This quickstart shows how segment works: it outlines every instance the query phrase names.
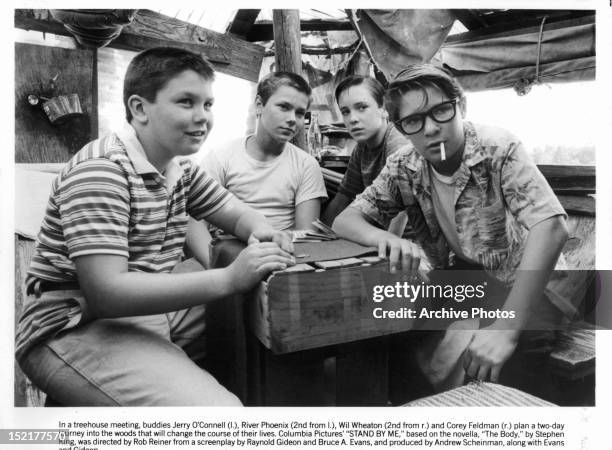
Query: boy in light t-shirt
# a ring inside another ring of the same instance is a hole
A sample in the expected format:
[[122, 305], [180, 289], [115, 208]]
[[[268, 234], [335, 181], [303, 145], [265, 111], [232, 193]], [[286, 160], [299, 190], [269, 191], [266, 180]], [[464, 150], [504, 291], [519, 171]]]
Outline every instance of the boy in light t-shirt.
[[[276, 230], [309, 229], [313, 221], [319, 217], [322, 199], [327, 197], [322, 174], [315, 158], [289, 142], [303, 125], [305, 115], [310, 103], [311, 88], [301, 76], [288, 72], [273, 72], [261, 80], [257, 87], [255, 105], [258, 122], [255, 134], [233, 140], [207, 154], [202, 163], [202, 169], [242, 201], [264, 215]], [[200, 262], [207, 261], [208, 253], [206, 231], [201, 223], [191, 221], [188, 235], [188, 246]]]

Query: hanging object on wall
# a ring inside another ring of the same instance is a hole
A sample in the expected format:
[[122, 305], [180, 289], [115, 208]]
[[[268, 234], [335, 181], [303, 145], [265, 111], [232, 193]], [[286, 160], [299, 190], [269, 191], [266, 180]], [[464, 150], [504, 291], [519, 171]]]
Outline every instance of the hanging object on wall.
[[82, 109], [80, 100], [78, 94], [74, 93], [62, 95], [55, 95], [57, 88], [57, 81], [60, 75], [58, 72], [50, 81], [48, 93], [49, 97], [41, 95], [30, 94], [27, 98], [28, 103], [33, 106], [41, 105], [45, 113], [53, 125], [59, 125], [74, 117], [80, 116], [84, 114]]
[[71, 32], [79, 44], [85, 47], [92, 48], [98, 48], [106, 46], [114, 39], [120, 35], [124, 26], [130, 24], [134, 18], [138, 10], [128, 9], [65, 9], [59, 10], [53, 8], [50, 12], [54, 19], [62, 23], [67, 30]]
[[33, 106], [37, 106], [42, 103], [42, 108], [52, 124], [57, 125], [61, 124], [72, 118], [84, 115], [78, 94], [74, 93], [73, 94], [61, 95], [49, 98], [32, 94], [28, 95], [28, 102]]

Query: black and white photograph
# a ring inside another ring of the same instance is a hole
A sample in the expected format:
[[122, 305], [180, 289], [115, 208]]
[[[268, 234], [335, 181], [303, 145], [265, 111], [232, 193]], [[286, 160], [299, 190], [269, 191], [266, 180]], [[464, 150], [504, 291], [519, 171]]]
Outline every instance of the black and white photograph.
[[3, 376], [0, 447], [87, 450], [134, 448], [363, 448], [494, 448], [557, 447], [600, 450], [611, 445], [605, 419], [611, 403], [609, 342], [612, 334], [610, 230], [612, 226], [609, 132], [612, 127], [611, 79], [612, 75], [612, 8], [606, 1], [505, 1], [430, 4], [417, 1], [371, 9], [319, 3], [243, 9], [244, 5], [154, 4], [132, 9], [43, 8], [44, 3], [6, 7], [5, 135], [13, 137], [0, 165], [5, 190], [2, 251], [5, 301], [1, 352]]

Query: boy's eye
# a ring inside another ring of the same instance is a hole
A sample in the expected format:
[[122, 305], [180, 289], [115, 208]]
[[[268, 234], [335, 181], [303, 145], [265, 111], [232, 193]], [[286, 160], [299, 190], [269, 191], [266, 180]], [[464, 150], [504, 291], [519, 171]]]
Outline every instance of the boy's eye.
[[368, 105], [360, 105], [359, 107], [358, 105], [358, 110], [361, 111], [363, 111], [367, 109], [368, 107]]
[[189, 98], [179, 99], [178, 103], [187, 106], [191, 106], [193, 105], [193, 101]]
[[345, 116], [349, 114], [349, 110], [345, 109], [341, 109], [340, 111], [343, 116]]
[[204, 105], [206, 109], [211, 109], [213, 105], [213, 102], [212, 101], [208, 101], [207, 103], [206, 101]]
[[408, 125], [415, 125], [421, 122], [421, 117], [416, 115], [407, 118], [403, 121]]

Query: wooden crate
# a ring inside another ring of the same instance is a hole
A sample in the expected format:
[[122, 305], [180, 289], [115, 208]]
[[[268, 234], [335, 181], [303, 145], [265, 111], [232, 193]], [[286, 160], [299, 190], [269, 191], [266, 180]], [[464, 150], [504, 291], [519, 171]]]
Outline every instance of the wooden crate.
[[344, 267], [306, 272], [280, 272], [273, 275], [265, 282], [260, 283], [250, 303], [250, 315], [249, 320], [253, 331], [263, 345], [277, 354], [281, 354], [370, 338], [410, 330], [415, 319], [375, 319], [372, 313], [374, 308], [397, 309], [402, 306], [407, 306], [405, 301], [386, 300], [380, 303], [375, 303], [372, 298], [373, 286], [378, 285], [387, 285], [408, 280], [406, 274], [391, 275], [388, 271], [388, 261], [371, 264], [364, 262], [362, 266]]

